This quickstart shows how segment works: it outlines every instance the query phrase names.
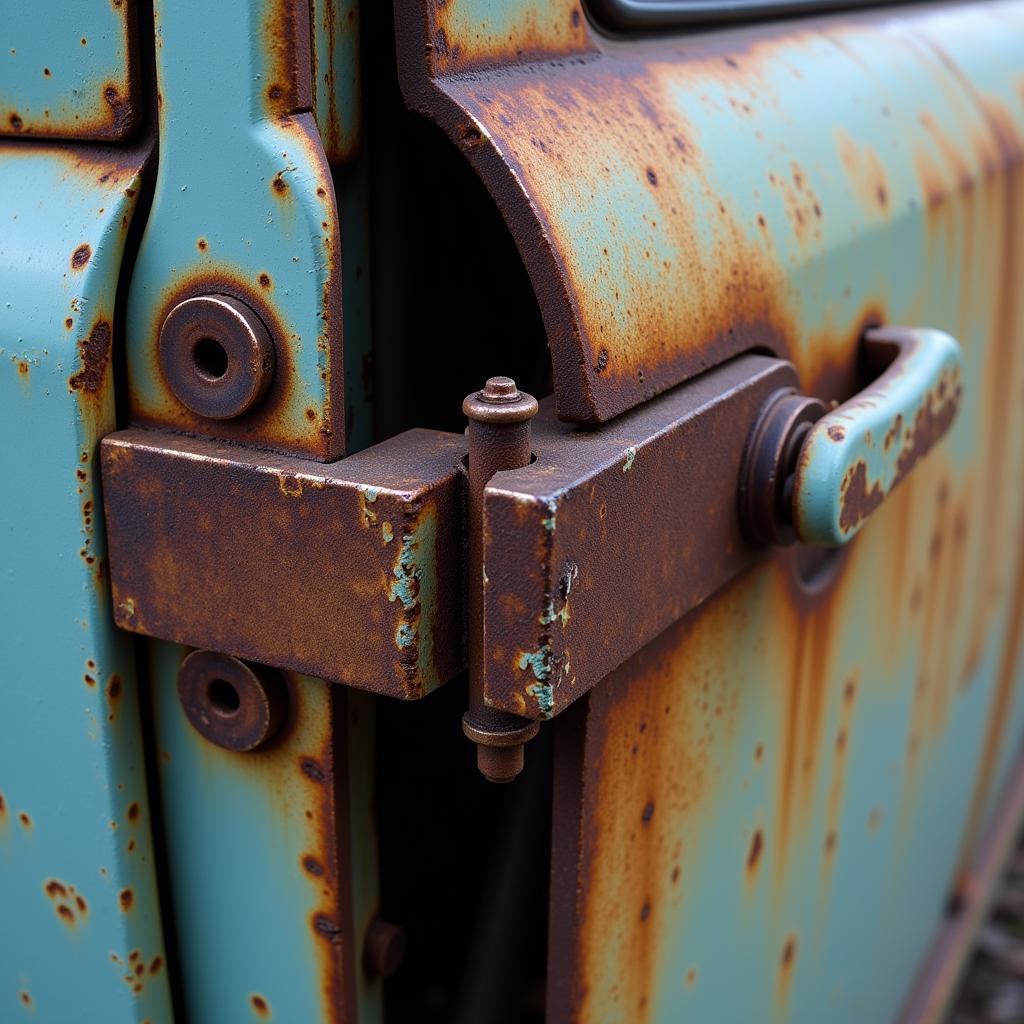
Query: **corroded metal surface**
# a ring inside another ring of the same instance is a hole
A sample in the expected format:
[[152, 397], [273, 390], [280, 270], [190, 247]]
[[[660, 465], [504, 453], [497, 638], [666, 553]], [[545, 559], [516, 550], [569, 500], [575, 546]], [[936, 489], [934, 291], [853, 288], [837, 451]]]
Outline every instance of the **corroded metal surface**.
[[822, 417], [811, 429], [799, 455], [793, 482], [792, 515], [796, 536], [806, 543], [836, 546], [846, 543], [858, 532], [867, 518], [950, 428], [962, 399], [960, 345], [944, 331], [888, 327], [866, 332], [865, 350], [872, 364], [890, 364], [872, 385]]
[[126, 629], [296, 670], [397, 697], [418, 698], [450, 678], [465, 665], [462, 631], [462, 475], [457, 468], [465, 446], [460, 436], [416, 429], [330, 465], [161, 432], [133, 429], [111, 435], [103, 441], [104, 504], [108, 526], [115, 620]]
[[515, 779], [524, 767], [523, 744], [537, 734], [538, 724], [489, 706], [486, 700], [486, 682], [489, 657], [484, 609], [488, 584], [486, 561], [486, 492], [489, 480], [499, 471], [519, 469], [530, 464], [532, 453], [531, 422], [540, 407], [535, 397], [519, 390], [512, 378], [499, 376], [488, 379], [483, 389], [466, 396], [461, 407], [469, 422], [466, 432], [468, 444], [467, 549], [467, 637], [469, 672], [469, 703], [462, 720], [464, 734], [477, 745], [477, 767], [488, 781], [506, 783]]
[[98, 438], [115, 427], [113, 350], [124, 338], [114, 302], [129, 228], [136, 209], [147, 152], [8, 141], [0, 145], [0, 472], [0, 596], [2, 644], [0, 750], [0, 1019], [99, 1021], [122, 1024], [173, 1019], [159, 906], [135, 667], [131, 640], [113, 627], [98, 483]]
[[[345, 451], [345, 412], [341, 326], [341, 260], [339, 219], [331, 174], [313, 115], [308, 4], [294, 0], [254, 0], [231, 6], [159, 1], [155, 4], [160, 153], [153, 205], [135, 266], [128, 301], [128, 369], [132, 418], [137, 422], [167, 426], [329, 461]], [[187, 409], [173, 394], [158, 364], [156, 338], [167, 315], [180, 301], [201, 294], [226, 295], [244, 303], [266, 325], [276, 350], [276, 371], [267, 396], [248, 412], [229, 420], [211, 421]]]
[[361, 74], [359, 8], [358, 0], [310, 0], [313, 110], [328, 161], [332, 164], [346, 163], [358, 156], [362, 146]]
[[534, 425], [534, 464], [494, 475], [485, 495], [484, 612], [486, 699], [490, 706], [533, 718], [549, 718], [559, 713], [665, 628], [758, 558], [760, 553], [741, 537], [735, 489], [744, 445], [762, 405], [776, 390], [796, 383], [792, 365], [766, 356], [744, 356], [592, 433], [560, 423], [549, 400]]
[[100, 4], [85, 0], [35, 0], [29, 3], [11, 3], [4, 7], [2, 42], [0, 49], [0, 135], [37, 136], [96, 141], [125, 139], [139, 124], [140, 79], [136, 18], [136, 0], [112, 0]]
[[[585, 319], [597, 311], [603, 280], [622, 294], [621, 321], [605, 319], [609, 363], [666, 343], [666, 362], [683, 365], [688, 336], [696, 354], [717, 359], [715, 325], [757, 324], [799, 369], [804, 392], [842, 401], [859, 387], [855, 372], [864, 328], [879, 323], [924, 323], [949, 332], [963, 345], [962, 397], [956, 420], [942, 442], [872, 515], [845, 550], [813, 564], [800, 547], [777, 554], [737, 579], [592, 690], [562, 723], [575, 725], [560, 751], [548, 1019], [582, 1023], [692, 1020], [891, 1021], [903, 1005], [953, 895], [971, 884], [970, 868], [1024, 737], [1024, 4], [927, 5], [641, 43], [600, 43], [601, 54], [502, 74], [480, 67], [443, 87], [476, 106], [483, 128], [477, 150], [516, 149], [521, 179], [546, 219], [557, 266], [582, 280], [588, 254], [604, 252], [597, 217], [586, 214], [582, 193], [607, 167], [605, 195], [639, 195], [630, 182], [650, 166], [659, 202], [658, 235], [672, 242], [671, 262], [690, 223], [695, 241], [683, 261], [640, 278], [638, 252], [657, 252], [649, 222], [638, 216], [608, 225], [618, 270], [572, 291]], [[499, 119], [543, 94], [552, 110], [579, 109], [549, 133], [519, 131]], [[635, 69], [600, 95], [593, 84], [603, 68]], [[541, 180], [535, 169], [554, 152], [572, 168]], [[558, 207], [548, 200], [561, 182], [580, 190]], [[590, 111], [611, 112], [605, 129], [590, 128]], [[686, 146], [669, 162], [674, 135]]]
[[[240, 754], [212, 745], [191, 727], [178, 700], [175, 679], [186, 649], [154, 642], [150, 667], [171, 893], [185, 989], [183, 1010], [191, 1019], [316, 1021], [342, 1024], [375, 1019], [372, 1013], [356, 1017], [362, 940], [353, 913], [353, 838], [350, 831], [349, 692], [314, 679], [288, 674], [288, 714], [277, 736], [258, 750]], [[354, 844], [373, 852], [373, 831], [355, 837]], [[358, 787], [372, 789], [364, 778]]]
[[[759, 345], [794, 361], [806, 386], [821, 398], [846, 398], [852, 391], [850, 345], [868, 323], [924, 322], [948, 330], [951, 325], [923, 317], [929, 297], [916, 286], [914, 268], [934, 265], [936, 244], [967, 245], [958, 197], [987, 178], [987, 169], [1012, 160], [1019, 85], [993, 77], [1014, 65], [1022, 21], [1018, 3], [921, 5], [636, 41], [603, 38], [590, 26], [576, 0], [538, 0], [499, 7], [481, 0], [431, 0], [423, 5], [398, 4], [401, 70], [407, 103], [437, 119], [476, 167], [505, 215], [532, 277], [548, 329], [560, 415], [573, 421], [603, 421], [742, 349]], [[966, 80], [946, 44], [950, 35], [991, 57], [992, 69]], [[819, 75], [828, 88], [808, 87]]]

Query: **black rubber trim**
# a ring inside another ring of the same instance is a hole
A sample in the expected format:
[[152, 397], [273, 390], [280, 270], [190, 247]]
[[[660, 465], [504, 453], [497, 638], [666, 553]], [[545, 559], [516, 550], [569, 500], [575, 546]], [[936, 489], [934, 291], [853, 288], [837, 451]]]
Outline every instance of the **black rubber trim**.
[[597, 24], [618, 32], [689, 26], [695, 24], [708, 24], [828, 10], [837, 10], [881, 4], [887, 0], [586, 0], [590, 15]]

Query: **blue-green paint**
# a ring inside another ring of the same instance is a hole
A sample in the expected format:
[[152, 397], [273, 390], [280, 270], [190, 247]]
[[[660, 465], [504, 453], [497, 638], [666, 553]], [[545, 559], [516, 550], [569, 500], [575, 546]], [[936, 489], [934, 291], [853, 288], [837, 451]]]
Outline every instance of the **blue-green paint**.
[[625, 452], [625, 460], [622, 469], [623, 473], [628, 472], [632, 466], [636, 456], [636, 449], [630, 445]]
[[553, 499], [548, 501], [546, 505], [549, 515], [542, 520], [542, 524], [548, 532], [552, 532], [556, 529], [557, 515], [557, 501]]
[[962, 354], [959, 344], [947, 333], [932, 329], [901, 329], [905, 352], [869, 389], [825, 415], [813, 426], [802, 448], [796, 474], [793, 501], [794, 526], [802, 542], [836, 547], [849, 541], [863, 526], [866, 514], [889, 494], [922, 454], [921, 446], [935, 442], [933, 421], [944, 413], [950, 423], [960, 401]]
[[517, 662], [518, 669], [522, 671], [531, 670], [536, 680], [542, 682], [549, 678], [551, 671], [550, 657], [551, 653], [550, 645], [546, 644], [534, 652], [520, 652]]
[[417, 552], [419, 544], [416, 534], [404, 534], [402, 538], [402, 546], [397, 560], [392, 570], [393, 578], [389, 593], [389, 602], [400, 601], [407, 611], [417, 607], [418, 582], [422, 576], [422, 570], [416, 563]]
[[537, 682], [526, 687], [526, 693], [534, 699], [539, 713], [542, 717], [550, 717], [554, 707], [553, 686], [543, 683]]
[[397, 629], [395, 638], [396, 644], [400, 649], [406, 649], [414, 645], [416, 641], [417, 633], [415, 626], [408, 622], [402, 622]]
[[[201, 290], [203, 278], [226, 274], [271, 306], [279, 326], [278, 346], [286, 346], [290, 379], [287, 399], [261, 429], [261, 445], [330, 459], [339, 455], [343, 421], [340, 355], [340, 220], [331, 176], [312, 114], [280, 115], [267, 95], [272, 86], [274, 45], [267, 39], [267, 30], [281, 14], [274, 0], [250, 0], [234, 5], [210, 5], [199, 0], [158, 0], [155, 6], [160, 148], [153, 203], [134, 270], [127, 308], [128, 372], [133, 414], [214, 435], [232, 428], [230, 422], [215, 426], [191, 416], [169, 392], [151, 350], [169, 294], [189, 282]], [[269, 275], [271, 287], [261, 287], [260, 275]]]
[[[267, 1001], [274, 1021], [320, 1022], [338, 1019], [331, 1004], [330, 971], [341, 968], [342, 956], [358, 956], [343, 909], [343, 892], [332, 881], [323, 835], [337, 836], [330, 792], [349, 783], [343, 774], [336, 783], [332, 770], [356, 769], [359, 783], [352, 799], [359, 826], [351, 841], [358, 850], [359, 881], [368, 888], [358, 894], [360, 922], [365, 922], [367, 903], [375, 902], [374, 840], [367, 808], [372, 745], [366, 737], [359, 751], [346, 751], [347, 716], [333, 714], [331, 684], [304, 676], [289, 677], [293, 719], [281, 742], [251, 753], [235, 754], [206, 741], [189, 725], [176, 694], [176, 672], [186, 649], [153, 641], [150, 668], [170, 877], [188, 1019], [233, 1022], [260, 1020], [250, 1003], [254, 994]], [[380, 1020], [379, 985], [355, 971], [364, 1013], [359, 1024]], [[311, 925], [317, 913], [342, 922], [343, 937], [337, 949]], [[352, 873], [355, 861], [341, 848], [338, 873]], [[312, 856], [315, 871], [304, 866]]]
[[115, 88], [119, 102], [130, 97], [133, 77], [129, 57], [129, 40], [135, 30], [134, 12], [130, 3], [94, 3], [89, 0], [34, 0], [30, 3], [5, 4], [3, 36], [0, 55], [0, 133], [95, 139], [121, 138], [132, 126], [128, 121], [119, 124], [105, 90]]
[[[154, 868], [132, 641], [113, 627], [106, 575], [96, 447], [100, 437], [116, 426], [110, 351], [100, 345], [86, 372], [81, 351], [97, 327], [112, 322], [127, 224], [134, 212], [142, 157], [127, 152], [115, 160], [52, 145], [0, 143], [0, 476], [5, 481], [0, 507], [0, 636], [2, 643], [0, 742], [0, 909], [0, 1019], [133, 1024], [173, 1020]], [[70, 270], [72, 252], [88, 244], [91, 256], [80, 270]], [[147, 965], [143, 978], [133, 974], [137, 959]], [[21, 991], [31, 1000], [35, 1016], [25, 1012]], [[130, 911], [122, 910], [121, 892], [130, 892]], [[58, 917], [61, 904], [74, 920]]]

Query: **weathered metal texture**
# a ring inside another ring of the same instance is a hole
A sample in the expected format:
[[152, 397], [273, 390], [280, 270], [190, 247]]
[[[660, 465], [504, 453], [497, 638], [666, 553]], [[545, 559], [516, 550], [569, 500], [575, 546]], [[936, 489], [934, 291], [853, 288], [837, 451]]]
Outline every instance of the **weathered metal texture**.
[[825, 415], [813, 426], [800, 452], [793, 485], [793, 520], [797, 538], [807, 543], [839, 547], [855, 536], [867, 518], [950, 428], [962, 398], [961, 369], [962, 358], [958, 342], [943, 331], [887, 327], [867, 332], [864, 349], [871, 365], [891, 363], [870, 387]]
[[[235, 753], [211, 744], [192, 728], [177, 697], [176, 675], [187, 650], [169, 644], [152, 643], [150, 669], [170, 884], [184, 989], [184, 1011], [190, 1020], [272, 1020], [371, 1024], [379, 1015], [374, 1013], [376, 987], [361, 975], [361, 941], [353, 914], [354, 882], [367, 880], [355, 871], [351, 853], [349, 716], [347, 691], [311, 678], [288, 675], [288, 716], [276, 737], [255, 752]], [[355, 845], [373, 854], [373, 829], [356, 838]], [[356, 788], [371, 789], [366, 776], [360, 776]]]
[[[853, 542], [814, 568], [801, 548], [787, 549], [739, 578], [592, 690], [560, 755], [548, 1011], [551, 1021], [822, 1020], [856, 1022], [895, 1019], [953, 892], [963, 883], [1024, 736], [1024, 450], [1012, 440], [1024, 435], [1024, 84], [1020, 64], [1024, 3], [954, 3], [721, 33], [717, 64], [700, 55], [712, 44], [700, 38], [621, 45], [617, 53], [677, 55], [657, 71], [664, 82], [689, 80], [674, 96], [701, 121], [717, 118], [716, 134], [700, 133], [707, 188], [737, 218], [749, 209], [752, 179], [774, 175], [762, 194], [770, 259], [740, 245], [741, 264], [697, 246], [686, 266], [694, 279], [717, 281], [732, 265], [745, 266], [750, 297], [759, 265], [777, 276], [771, 293], [803, 314], [779, 323], [806, 390], [827, 398], [848, 396], [841, 367], [855, 367], [862, 323], [928, 323], [959, 338], [964, 354], [961, 408], [946, 438], [885, 501]], [[614, 132], [640, 149], [663, 138], [620, 117]], [[645, 244], [640, 225], [617, 236], [615, 252]], [[684, 176], [671, 189], [679, 207], [697, 213]], [[706, 316], [729, 316], [739, 300], [709, 298]], [[793, 230], [783, 233], [772, 196], [787, 202]], [[706, 164], [710, 147], [734, 150], [729, 164]], [[743, 145], [761, 133], [765, 159]]]
[[458, 435], [415, 429], [329, 466], [206, 440], [135, 428], [107, 436], [102, 444], [104, 503], [108, 532], [115, 621], [126, 630], [197, 646], [403, 698], [420, 698], [465, 667], [461, 604], [463, 479], [458, 465], [466, 442]]
[[[345, 423], [341, 311], [340, 227], [330, 172], [312, 113], [309, 5], [298, 0], [249, 0], [241, 5], [210, 5], [199, 0], [158, 1], [155, 5], [160, 141], [159, 166], [152, 209], [135, 266], [128, 301], [128, 369], [132, 419], [139, 423], [167, 426], [329, 461], [345, 453]], [[189, 411], [171, 392], [157, 360], [157, 335], [167, 314], [181, 300], [199, 294], [227, 295], [243, 302], [264, 322], [276, 349], [276, 371], [267, 396], [249, 412], [231, 419], [213, 422]]]
[[97, 141], [126, 139], [139, 124], [140, 80], [136, 23], [136, 0], [112, 0], [108, 3], [96, 3], [89, 0], [36, 0], [5, 5], [2, 47], [0, 51], [0, 135], [38, 136]]
[[[867, 323], [930, 323], [916, 282], [917, 268], [933, 264], [934, 240], [924, 228], [924, 209], [955, 206], [954, 197], [1007, 157], [1016, 87], [980, 97], [933, 45], [943, 19], [955, 19], [967, 38], [990, 40], [1001, 68], [1020, 30], [1016, 3], [956, 4], [949, 10], [920, 5], [643, 40], [615, 40], [598, 35], [575, 0], [542, 0], [500, 5], [484, 0], [396, 4], [403, 85], [408, 104], [436, 119], [469, 158], [501, 207], [532, 277], [549, 336], [560, 416], [579, 422], [604, 421], [746, 347], [764, 347], [794, 361], [806, 386], [823, 398], [846, 398], [853, 390], [846, 352]], [[807, 89], [817, 77], [827, 78], [827, 89]], [[891, 259], [898, 238], [902, 260]]]
[[369, 235], [370, 199], [368, 157], [364, 142], [360, 15], [358, 0], [311, 0], [310, 12], [312, 36], [313, 110], [326, 155], [333, 172], [343, 251], [341, 269], [344, 300], [343, 335], [346, 408], [346, 440], [349, 453], [366, 447], [374, 437], [373, 410], [371, 402], [370, 273]]
[[4, 483], [0, 508], [0, 586], [3, 712], [0, 739], [0, 1018], [110, 1022], [164, 1021], [172, 1018], [155, 874], [132, 644], [110, 621], [105, 546], [99, 510], [97, 442], [114, 425], [112, 348], [122, 337], [113, 310], [125, 239], [137, 200], [145, 152], [7, 142], [0, 145], [0, 469]]
[[[488, 581], [486, 559], [486, 502], [488, 482], [500, 471], [515, 470], [529, 465], [533, 454], [531, 422], [540, 409], [535, 397], [519, 390], [512, 378], [499, 376], [488, 379], [483, 389], [466, 396], [461, 409], [468, 419], [467, 558], [468, 707], [462, 718], [463, 733], [477, 745], [477, 767], [490, 782], [507, 783], [517, 778], [524, 766], [524, 743], [535, 736], [539, 728], [536, 723], [490, 706], [486, 699], [487, 666], [491, 655], [487, 644], [485, 609]], [[529, 565], [529, 552], [519, 552], [518, 566]]]
[[559, 713], [649, 641], [760, 556], [759, 550], [743, 541], [737, 512], [736, 489], [745, 442], [762, 406], [774, 392], [797, 383], [792, 365], [767, 356], [743, 356], [598, 430], [586, 433], [558, 421], [551, 401], [545, 401], [534, 428], [535, 462], [526, 468], [496, 474], [485, 491], [484, 568], [485, 697], [490, 706], [532, 718], [549, 718]]
[[313, 110], [328, 161], [333, 165], [347, 163], [359, 155], [362, 143], [361, 74], [359, 17], [359, 0], [310, 0], [312, 58]]

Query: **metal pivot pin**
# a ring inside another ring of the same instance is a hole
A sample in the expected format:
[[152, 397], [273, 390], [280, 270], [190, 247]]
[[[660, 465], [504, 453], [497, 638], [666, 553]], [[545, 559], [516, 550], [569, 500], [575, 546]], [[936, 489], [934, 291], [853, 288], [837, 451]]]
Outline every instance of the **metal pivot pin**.
[[491, 782], [510, 782], [518, 776], [524, 765], [523, 745], [538, 732], [538, 723], [486, 706], [484, 698], [485, 673], [483, 635], [483, 614], [485, 585], [483, 551], [483, 501], [486, 484], [496, 472], [528, 466], [531, 459], [531, 420], [539, 408], [534, 397], [519, 390], [511, 377], [490, 377], [483, 389], [467, 396], [463, 403], [463, 412], [468, 416], [469, 524], [469, 707], [463, 717], [463, 731], [477, 746], [477, 764], [482, 774]]

